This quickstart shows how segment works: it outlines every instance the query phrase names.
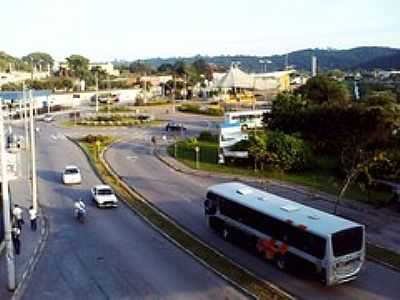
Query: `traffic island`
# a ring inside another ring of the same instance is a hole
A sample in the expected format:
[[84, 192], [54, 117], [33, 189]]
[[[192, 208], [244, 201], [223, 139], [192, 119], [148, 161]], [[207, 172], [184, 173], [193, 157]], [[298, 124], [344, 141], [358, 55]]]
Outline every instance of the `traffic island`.
[[113, 187], [119, 197], [147, 223], [170, 241], [208, 268], [212, 270], [244, 293], [251, 297], [261, 299], [296, 299], [276, 286], [264, 280], [260, 279], [249, 271], [243, 268], [193, 235], [171, 219], [125, 183], [112, 169], [104, 159], [104, 153], [116, 140], [114, 137], [103, 137], [89, 140], [85, 138], [78, 140], [72, 140], [83, 150], [94, 170], [103, 182]]

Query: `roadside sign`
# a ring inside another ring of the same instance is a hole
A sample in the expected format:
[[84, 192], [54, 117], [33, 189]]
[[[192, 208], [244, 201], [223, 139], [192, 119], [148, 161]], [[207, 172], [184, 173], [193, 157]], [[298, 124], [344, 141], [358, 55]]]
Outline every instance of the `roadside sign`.
[[[17, 153], [13, 153], [5, 152], [6, 156], [7, 164], [7, 172], [8, 180], [16, 180], [18, 177], [18, 170], [17, 157]], [[0, 182], [2, 182], [1, 173], [0, 175]], [[0, 156], [0, 162], [2, 158]]]

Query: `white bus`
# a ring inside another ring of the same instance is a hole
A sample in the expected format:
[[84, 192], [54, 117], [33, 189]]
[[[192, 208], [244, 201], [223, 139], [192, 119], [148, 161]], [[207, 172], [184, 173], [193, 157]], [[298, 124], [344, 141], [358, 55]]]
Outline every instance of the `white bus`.
[[267, 259], [275, 262], [278, 268], [282, 269], [313, 270], [326, 285], [334, 285], [355, 279], [360, 270], [365, 258], [365, 230], [363, 225], [356, 223], [257, 189], [237, 182], [232, 182], [212, 186], [208, 189], [205, 210], [209, 226], [214, 230], [222, 234], [224, 239], [231, 240], [244, 245], [249, 246]]
[[270, 112], [267, 110], [249, 110], [251, 111], [246, 111], [228, 112], [224, 114], [224, 123], [233, 125], [234, 124], [240, 124], [243, 130], [259, 128], [263, 127], [263, 117], [266, 112]]

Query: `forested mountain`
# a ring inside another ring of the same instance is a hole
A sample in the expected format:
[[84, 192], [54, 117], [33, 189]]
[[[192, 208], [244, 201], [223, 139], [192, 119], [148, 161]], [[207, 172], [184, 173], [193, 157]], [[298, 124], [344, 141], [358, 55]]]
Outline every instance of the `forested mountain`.
[[400, 69], [400, 52], [397, 52], [397, 53], [389, 55], [382, 56], [371, 60], [366, 62], [359, 65], [359, 68], [364, 69], [370, 70], [375, 69], [383, 69], [387, 70], [394, 69]]
[[165, 64], [173, 64], [179, 61], [183, 61], [187, 63], [191, 63], [199, 58], [203, 58], [206, 62], [224, 66], [229, 66], [234, 62], [240, 62], [241, 68], [247, 71], [259, 72], [264, 69], [259, 60], [268, 60], [271, 62], [267, 66], [268, 71], [281, 70], [286, 66], [286, 56], [288, 64], [299, 70], [310, 70], [311, 58], [314, 54], [318, 58], [318, 62], [320, 70], [325, 70], [338, 69], [349, 70], [356, 69], [370, 62], [376, 60], [378, 69], [380, 61], [384, 64], [380, 68], [392, 68], [391, 63], [397, 61], [383, 58], [392, 56], [397, 58], [400, 53], [400, 49], [385, 47], [360, 47], [347, 50], [327, 49], [308, 49], [291, 52], [287, 55], [259, 56], [248, 56], [244, 55], [230, 56], [198, 56], [182, 58], [183, 57], [161, 58], [156, 58], [141, 60], [141, 62], [148, 63], [155, 67]]

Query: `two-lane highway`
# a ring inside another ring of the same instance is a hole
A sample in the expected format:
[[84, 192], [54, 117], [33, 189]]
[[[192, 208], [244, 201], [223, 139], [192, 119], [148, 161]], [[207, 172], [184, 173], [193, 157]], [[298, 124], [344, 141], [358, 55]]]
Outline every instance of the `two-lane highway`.
[[[38, 135], [38, 168], [39, 196], [42, 209], [49, 219], [50, 227], [49, 238], [41, 258], [29, 282], [23, 298], [28, 300], [59, 299], [208, 299], [241, 299], [246, 298], [226, 282], [172, 244], [152, 229], [122, 203], [117, 209], [97, 209], [90, 201], [89, 188], [101, 182], [94, 174], [83, 153], [54, 127], [50, 125], [43, 124]], [[83, 177], [83, 184], [74, 186], [64, 186], [60, 180], [60, 172], [67, 164], [75, 164], [80, 167]], [[73, 201], [81, 197], [87, 203], [88, 215], [86, 224], [81, 224], [73, 218]]]
[[181, 224], [196, 234], [206, 242], [220, 250], [235, 261], [248, 268], [259, 276], [284, 288], [291, 293], [305, 299], [399, 299], [400, 291], [400, 273], [371, 262], [367, 262], [364, 269], [357, 280], [349, 283], [333, 287], [326, 287], [313, 279], [296, 276], [280, 271], [268, 263], [234, 245], [227, 243], [209, 229], [206, 224], [203, 211], [203, 203], [208, 185], [220, 182], [214, 179], [186, 175], [170, 169], [153, 156], [151, 147], [138, 140], [119, 143], [109, 149], [106, 154], [106, 158], [117, 172], [127, 183], [135, 188], [149, 200]]

